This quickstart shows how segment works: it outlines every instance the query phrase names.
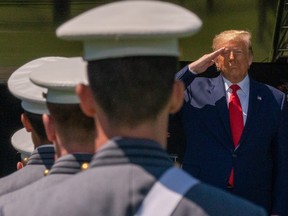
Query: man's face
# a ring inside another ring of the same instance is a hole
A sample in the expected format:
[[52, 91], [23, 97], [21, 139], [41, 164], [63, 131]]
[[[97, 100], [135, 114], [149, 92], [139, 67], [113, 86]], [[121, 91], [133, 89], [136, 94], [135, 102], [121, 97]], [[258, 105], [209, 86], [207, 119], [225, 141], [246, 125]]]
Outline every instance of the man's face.
[[218, 69], [222, 72], [223, 76], [231, 82], [233, 83], [237, 83], [244, 79], [248, 72], [248, 70], [252, 62], [252, 55], [249, 51], [248, 48], [243, 41], [229, 41], [221, 44], [221, 47], [225, 47], [225, 49], [224, 53], [217, 57], [215, 61]]

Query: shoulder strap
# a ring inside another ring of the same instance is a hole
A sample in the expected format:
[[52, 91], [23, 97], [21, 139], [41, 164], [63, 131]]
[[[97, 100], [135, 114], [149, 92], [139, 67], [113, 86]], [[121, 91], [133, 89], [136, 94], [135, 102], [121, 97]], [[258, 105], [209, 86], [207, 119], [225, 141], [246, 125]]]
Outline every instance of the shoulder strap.
[[168, 216], [172, 214], [175, 209], [185, 193], [198, 183], [200, 182], [188, 174], [184, 171], [175, 167], [171, 167], [173, 168], [168, 169], [153, 186], [145, 198], [142, 204], [135, 215], [136, 216], [149, 216], [153, 215], [162, 216]]

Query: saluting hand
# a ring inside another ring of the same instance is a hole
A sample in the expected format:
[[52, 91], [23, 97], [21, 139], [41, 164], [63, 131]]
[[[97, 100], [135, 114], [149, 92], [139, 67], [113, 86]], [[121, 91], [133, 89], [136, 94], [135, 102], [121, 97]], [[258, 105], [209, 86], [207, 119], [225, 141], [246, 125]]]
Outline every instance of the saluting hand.
[[189, 64], [189, 66], [188, 66], [190, 70], [198, 74], [202, 73], [206, 71], [208, 67], [212, 66], [214, 64], [214, 60], [220, 55], [223, 53], [224, 53], [225, 47], [223, 47], [211, 53], [203, 55], [202, 57], [195, 61]]

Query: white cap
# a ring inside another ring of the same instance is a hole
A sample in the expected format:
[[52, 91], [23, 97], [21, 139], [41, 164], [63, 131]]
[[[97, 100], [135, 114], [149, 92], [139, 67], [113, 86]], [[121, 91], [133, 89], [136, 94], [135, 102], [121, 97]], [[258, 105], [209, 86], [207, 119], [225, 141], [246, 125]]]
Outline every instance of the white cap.
[[31, 82], [29, 78], [30, 73], [34, 72], [39, 73], [39, 67], [46, 64], [49, 64], [56, 61], [60, 59], [66, 59], [62, 57], [44, 57], [42, 58], [36, 59], [27, 63], [19, 68], [9, 77], [8, 82], [8, 87], [10, 92], [16, 97], [23, 101], [21, 104], [24, 110], [32, 113], [39, 114], [48, 113], [48, 112], [43, 94], [47, 92], [47, 90], [36, 85]]
[[72, 57], [74, 58], [59, 59], [58, 61], [52, 62], [49, 64], [41, 65], [38, 72], [32, 72], [30, 75], [30, 80], [37, 85], [48, 89], [46, 97], [47, 102], [55, 103], [60, 104], [75, 104], [79, 103], [79, 99], [75, 91], [75, 87], [80, 83], [88, 84], [86, 73], [86, 62], [80, 57]]
[[25, 128], [23, 128], [14, 133], [11, 139], [12, 146], [21, 154], [21, 158], [23, 159], [25, 158], [29, 158], [31, 154], [34, 149], [34, 145], [31, 137], [31, 133], [28, 133]]
[[171, 3], [158, 1], [149, 1], [145, 0], [133, 1], [124, 1], [116, 2], [97, 7], [78, 16], [65, 23], [58, 28], [56, 33], [58, 37], [69, 40], [78, 40], [84, 42], [84, 60], [95, 60], [131, 56], [179, 56], [178, 47], [178, 38], [185, 37], [194, 34], [201, 28], [202, 22], [197, 15], [186, 9], [177, 5]]

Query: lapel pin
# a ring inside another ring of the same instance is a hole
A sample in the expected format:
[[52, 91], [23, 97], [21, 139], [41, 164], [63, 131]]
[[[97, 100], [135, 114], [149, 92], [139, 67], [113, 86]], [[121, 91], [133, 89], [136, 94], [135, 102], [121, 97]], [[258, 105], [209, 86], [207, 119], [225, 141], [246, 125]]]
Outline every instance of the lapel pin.
[[257, 96], [257, 99], [261, 101], [262, 99], [262, 97], [261, 96]]

